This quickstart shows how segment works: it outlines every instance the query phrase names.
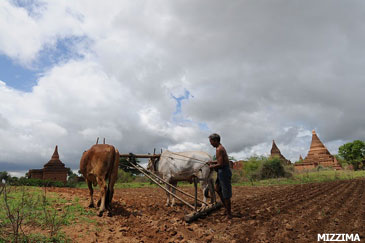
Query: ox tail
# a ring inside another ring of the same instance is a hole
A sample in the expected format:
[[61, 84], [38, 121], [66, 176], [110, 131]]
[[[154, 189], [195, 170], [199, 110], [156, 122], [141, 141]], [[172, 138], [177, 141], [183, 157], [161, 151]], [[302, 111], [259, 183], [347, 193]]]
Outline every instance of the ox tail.
[[105, 179], [108, 179], [108, 187], [106, 191], [105, 198], [105, 207], [108, 208], [109, 208], [110, 203], [111, 203], [109, 199], [110, 199], [110, 184], [112, 176], [113, 169], [115, 157], [115, 150], [113, 146], [112, 152], [111, 150], [112, 154], [110, 160], [111, 163], [109, 165], [109, 170], [107, 174]]
[[[114, 177], [113, 173], [118, 173], [117, 172], [118, 168], [117, 166], [114, 166], [119, 163], [119, 154], [117, 150], [113, 147], [112, 152], [111, 162], [108, 173], [107, 172], [108, 186], [107, 191], [105, 197], [105, 205], [108, 209], [110, 205], [112, 197], [113, 197], [112, 192], [112, 188], [114, 185], [116, 178], [112, 178]], [[116, 168], [116, 172], [115, 171]]]

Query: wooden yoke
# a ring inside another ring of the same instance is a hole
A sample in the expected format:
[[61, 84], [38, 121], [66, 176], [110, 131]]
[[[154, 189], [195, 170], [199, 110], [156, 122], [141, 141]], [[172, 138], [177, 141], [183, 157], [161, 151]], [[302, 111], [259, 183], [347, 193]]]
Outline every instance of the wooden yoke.
[[148, 154], [136, 154], [131, 153], [127, 154], [120, 154], [120, 157], [129, 158], [132, 156], [135, 158], [160, 158], [161, 154], [152, 154], [154, 155]]

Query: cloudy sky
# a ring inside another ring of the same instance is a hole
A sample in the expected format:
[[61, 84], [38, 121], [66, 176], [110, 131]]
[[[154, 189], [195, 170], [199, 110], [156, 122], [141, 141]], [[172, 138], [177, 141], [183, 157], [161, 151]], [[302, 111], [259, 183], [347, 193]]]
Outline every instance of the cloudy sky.
[[333, 0], [223, 1], [217, 0], [93, 1], [87, 0], [81, 1], [1, 0], [0, 8], [0, 171], [25, 171], [32, 168], [41, 168], [50, 158], [57, 144], [61, 160], [69, 167], [77, 170], [82, 152], [96, 142], [96, 137], [104, 138], [123, 152], [145, 153], [163, 148], [175, 151], [200, 150], [215, 153], [207, 138], [213, 132], [219, 133], [229, 154], [238, 159], [243, 159], [255, 154], [268, 156], [273, 138], [284, 156], [294, 161], [307, 154], [311, 140], [311, 132], [314, 128], [331, 153], [337, 154], [339, 145], [357, 139], [365, 140], [365, 117], [363, 105], [365, 100], [365, 2], [361, 0]]

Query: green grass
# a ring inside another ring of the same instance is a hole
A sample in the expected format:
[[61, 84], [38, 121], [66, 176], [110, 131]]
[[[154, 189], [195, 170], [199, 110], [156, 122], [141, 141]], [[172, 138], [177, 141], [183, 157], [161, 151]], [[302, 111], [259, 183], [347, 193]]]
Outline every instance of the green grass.
[[[7, 194], [7, 203], [12, 216], [16, 218], [19, 212], [25, 217], [21, 225], [33, 229], [37, 229], [45, 233], [39, 234], [28, 233], [20, 236], [23, 241], [29, 242], [70, 242], [60, 229], [65, 225], [71, 225], [77, 220], [83, 221], [88, 220], [88, 215], [95, 215], [95, 211], [86, 211], [79, 203], [79, 198], [75, 198], [71, 201], [66, 200], [58, 197], [57, 193], [45, 193], [41, 188], [33, 187], [6, 187], [10, 190]], [[6, 214], [7, 211], [3, 192], [0, 196], [0, 242], [4, 241], [5, 242], [14, 241], [14, 235], [11, 227], [11, 222], [10, 217]]]
[[[299, 173], [294, 171], [292, 178], [285, 178], [269, 179], [257, 181], [252, 181], [246, 180], [242, 182], [237, 183], [233, 183], [233, 186], [259, 186], [282, 185], [298, 184], [309, 183], [317, 183], [329, 181], [340, 180], [344, 180], [360, 178], [365, 178], [365, 171], [354, 171], [344, 170], [340, 171], [328, 170], [321, 171], [315, 171], [303, 172]], [[122, 183], [118, 182], [115, 184], [115, 188], [134, 188], [153, 187], [157, 187], [157, 185], [146, 182], [134, 182]], [[179, 182], [178, 186], [183, 186], [192, 187], [193, 184], [186, 182]], [[85, 182], [77, 184], [77, 188], [88, 188]]]
[[269, 179], [257, 181], [246, 181], [238, 183], [234, 183], [233, 185], [238, 186], [260, 186], [283, 185], [299, 184], [310, 183], [317, 183], [330, 181], [341, 180], [346, 180], [360, 178], [365, 178], [365, 171], [341, 171], [328, 170], [324, 171], [315, 171], [298, 173], [296, 172], [294, 173], [292, 178], [285, 178]]

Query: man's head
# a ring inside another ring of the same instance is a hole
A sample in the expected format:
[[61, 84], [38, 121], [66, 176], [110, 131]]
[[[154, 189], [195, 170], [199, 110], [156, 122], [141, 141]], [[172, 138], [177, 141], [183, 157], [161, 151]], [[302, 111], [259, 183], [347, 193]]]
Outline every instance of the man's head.
[[220, 143], [220, 136], [218, 134], [214, 133], [210, 135], [209, 138], [210, 142], [213, 147], [218, 147]]

